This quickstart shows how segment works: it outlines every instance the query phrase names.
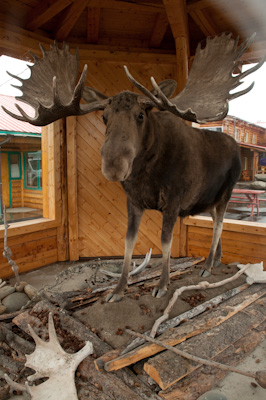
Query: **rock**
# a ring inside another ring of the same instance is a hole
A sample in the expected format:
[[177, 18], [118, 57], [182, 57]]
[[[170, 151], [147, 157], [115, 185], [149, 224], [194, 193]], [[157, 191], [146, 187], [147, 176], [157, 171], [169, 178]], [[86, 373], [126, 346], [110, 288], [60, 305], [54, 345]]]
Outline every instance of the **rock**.
[[212, 390], [205, 393], [196, 400], [227, 400], [227, 397], [223, 394], [220, 392], [216, 390]]
[[23, 292], [24, 288], [27, 284], [27, 282], [23, 281], [21, 281], [18, 285], [16, 282], [15, 287], [16, 291], [19, 292]]
[[0, 315], [6, 312], [6, 307], [4, 305], [0, 304]]
[[28, 284], [24, 287], [24, 291], [30, 299], [31, 299], [36, 296], [37, 296], [39, 292], [38, 291], [36, 288], [29, 284]]
[[0, 288], [0, 300], [1, 300], [12, 293], [15, 292], [15, 288], [13, 286], [9, 286], [7, 285]]
[[24, 293], [16, 292], [14, 292], [3, 299], [2, 304], [6, 307], [6, 311], [7, 313], [11, 313], [19, 310], [30, 300], [28, 296]]

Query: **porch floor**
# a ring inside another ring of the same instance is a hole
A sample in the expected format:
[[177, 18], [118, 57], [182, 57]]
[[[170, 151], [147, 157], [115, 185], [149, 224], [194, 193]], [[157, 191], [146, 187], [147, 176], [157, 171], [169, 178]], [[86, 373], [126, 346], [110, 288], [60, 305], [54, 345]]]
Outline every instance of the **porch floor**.
[[[12, 223], [10, 222], [15, 222], [29, 220], [38, 218], [42, 217], [43, 213], [43, 211], [39, 209], [32, 208], [26, 207], [19, 207], [15, 208], [8, 208], [6, 209], [7, 217], [7, 222]], [[3, 224], [3, 216], [0, 220], [0, 224]]]

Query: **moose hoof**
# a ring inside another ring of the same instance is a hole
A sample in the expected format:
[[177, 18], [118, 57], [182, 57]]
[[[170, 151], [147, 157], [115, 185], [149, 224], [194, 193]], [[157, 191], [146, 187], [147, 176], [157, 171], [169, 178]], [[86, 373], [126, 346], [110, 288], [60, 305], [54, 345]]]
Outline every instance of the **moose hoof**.
[[208, 270], [204, 269], [205, 270], [201, 270], [199, 274], [201, 276], [199, 277], [205, 278], [211, 275], [211, 274]]
[[164, 296], [166, 294], [167, 290], [165, 289], [160, 289], [156, 287], [155, 287], [152, 292], [152, 296], [156, 298], [160, 298]]
[[107, 295], [105, 301], [111, 303], [120, 301], [122, 299], [123, 295], [113, 293], [109, 293], [111, 294]]

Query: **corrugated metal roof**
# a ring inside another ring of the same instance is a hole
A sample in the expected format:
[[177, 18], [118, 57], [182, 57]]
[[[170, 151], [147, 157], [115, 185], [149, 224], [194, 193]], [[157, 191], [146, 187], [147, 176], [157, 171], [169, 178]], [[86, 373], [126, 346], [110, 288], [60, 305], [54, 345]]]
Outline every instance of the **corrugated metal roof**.
[[[35, 133], [41, 134], [41, 127], [35, 126], [29, 123], [17, 120], [10, 116], [0, 107], [0, 131], [12, 132]], [[18, 103], [25, 111], [28, 115], [34, 116], [33, 108], [22, 102], [16, 101], [15, 97], [4, 95], [0, 95], [0, 106], [3, 106], [15, 114], [20, 114], [15, 106], [15, 103]]]

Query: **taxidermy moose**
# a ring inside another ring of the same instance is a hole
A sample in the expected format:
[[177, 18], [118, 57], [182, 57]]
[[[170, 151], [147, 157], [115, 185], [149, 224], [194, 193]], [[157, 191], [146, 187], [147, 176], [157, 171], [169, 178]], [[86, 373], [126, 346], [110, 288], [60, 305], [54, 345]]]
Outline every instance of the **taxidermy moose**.
[[[103, 109], [103, 120], [106, 126], [106, 139], [101, 149], [102, 167], [103, 175], [109, 180], [120, 181], [127, 195], [128, 217], [128, 226], [125, 244], [125, 254], [121, 277], [115, 290], [106, 299], [111, 302], [120, 300], [127, 286], [128, 273], [142, 215], [145, 209], [155, 209], [162, 212], [163, 218], [161, 240], [163, 257], [161, 278], [158, 285], [153, 291], [153, 296], [159, 298], [166, 293], [169, 282], [169, 264], [173, 229], [178, 216], [182, 217], [208, 211], [214, 220], [213, 237], [209, 254], [201, 274], [204, 278], [209, 275], [213, 266], [219, 264], [222, 256], [221, 241], [222, 224], [226, 208], [233, 188], [240, 175], [241, 165], [238, 145], [232, 137], [223, 133], [193, 128], [184, 123], [182, 119], [198, 122], [222, 120], [228, 112], [228, 101], [246, 93], [252, 89], [253, 85], [244, 90], [231, 94], [231, 90], [239, 86], [242, 78], [256, 70], [263, 64], [264, 59], [254, 67], [245, 72], [233, 75], [241, 64], [239, 60], [250, 44], [252, 37], [238, 47], [238, 40], [231, 39], [231, 35], [223, 34], [208, 40], [204, 49], [198, 46], [186, 86], [177, 96], [169, 100], [176, 87], [176, 82], [172, 80], [163, 81], [158, 86], [152, 78], [154, 89], [150, 92], [133, 78], [126, 69], [127, 76], [143, 94], [124, 91], [109, 98], [93, 88], [84, 87], [87, 70], [86, 65], [76, 86], [78, 67], [78, 54], [72, 55], [65, 43], [60, 50], [55, 42], [47, 52], [41, 47], [43, 58], [34, 57], [35, 64], [31, 67], [31, 78], [24, 80], [11, 74], [23, 84], [18, 87], [24, 93], [18, 99], [31, 105], [35, 110], [35, 117], [28, 116], [19, 105], [16, 105], [22, 115], [16, 115], [5, 109], [7, 113], [16, 118], [37, 125], [46, 125], [60, 118], [72, 115], [81, 115]], [[155, 106], [159, 111], [151, 111]]]

